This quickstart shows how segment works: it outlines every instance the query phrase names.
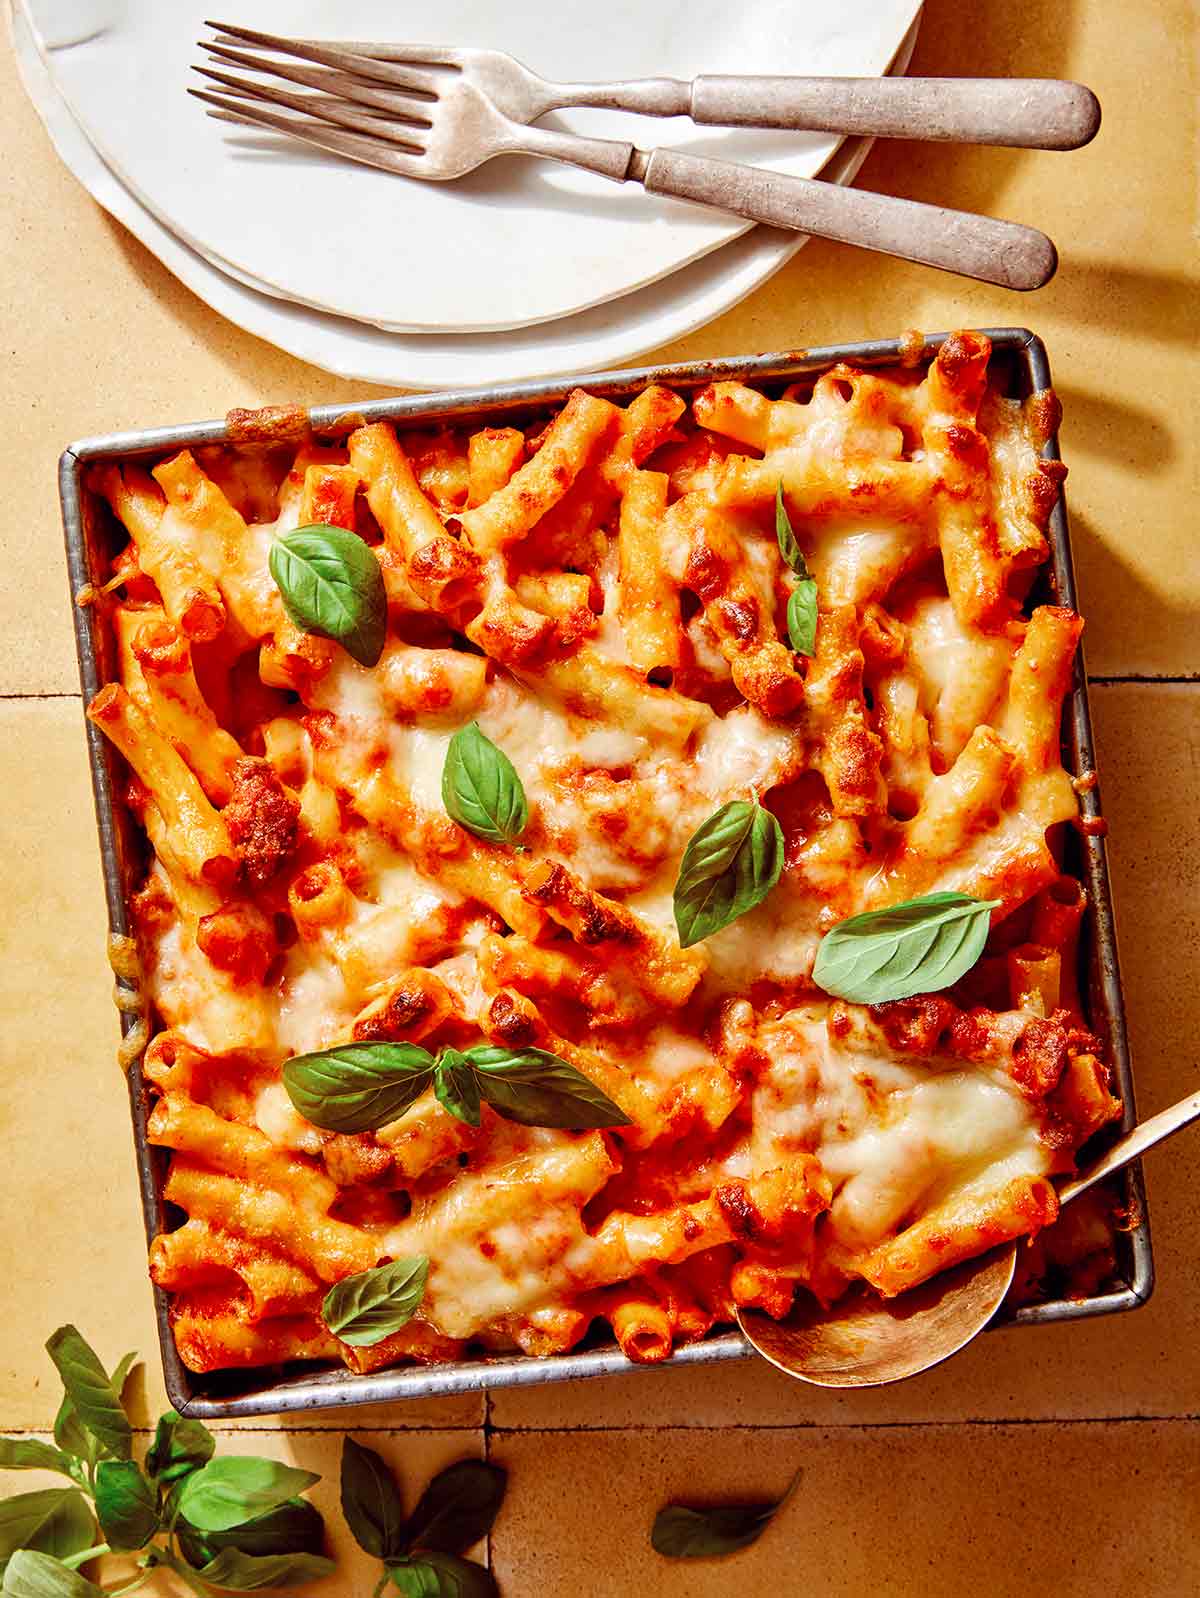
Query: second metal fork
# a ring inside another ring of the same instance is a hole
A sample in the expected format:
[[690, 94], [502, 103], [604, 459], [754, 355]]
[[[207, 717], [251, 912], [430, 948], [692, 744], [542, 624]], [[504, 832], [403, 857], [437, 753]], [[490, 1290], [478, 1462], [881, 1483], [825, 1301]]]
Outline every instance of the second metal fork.
[[197, 67], [229, 92], [190, 89], [223, 119], [280, 132], [336, 154], [404, 176], [433, 181], [457, 179], [500, 154], [527, 154], [576, 165], [617, 181], [637, 181], [650, 193], [687, 199], [761, 222], [845, 242], [1014, 289], [1029, 290], [1048, 282], [1058, 263], [1052, 242], [1038, 230], [1009, 222], [666, 149], [643, 152], [629, 142], [592, 138], [513, 122], [461, 73], [409, 63], [385, 62], [339, 47], [253, 34], [248, 42], [313, 63], [310, 67], [216, 47], [221, 59], [316, 90], [305, 95], [242, 76]]

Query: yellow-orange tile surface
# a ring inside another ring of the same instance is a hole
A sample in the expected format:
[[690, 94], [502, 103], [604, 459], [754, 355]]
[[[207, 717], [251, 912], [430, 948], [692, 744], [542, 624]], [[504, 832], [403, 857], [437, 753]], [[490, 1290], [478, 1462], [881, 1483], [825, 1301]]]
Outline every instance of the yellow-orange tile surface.
[[[1200, 1278], [1194, 1254], [1198, 1138], [1154, 1154], [1147, 1169], [1159, 1283], [1153, 1303], [1133, 1316], [990, 1336], [940, 1371], [905, 1386], [850, 1399], [803, 1389], [752, 1363], [456, 1399], [306, 1418], [304, 1428], [263, 1419], [223, 1431], [222, 1447], [289, 1458], [324, 1473], [317, 1495], [333, 1527], [340, 1574], [314, 1591], [353, 1598], [374, 1587], [370, 1562], [354, 1556], [336, 1510], [337, 1457], [347, 1424], [396, 1463], [409, 1493], [446, 1461], [488, 1449], [513, 1473], [491, 1556], [505, 1598], [621, 1598], [651, 1589], [663, 1598], [719, 1593], [1070, 1595], [1104, 1591], [1170, 1598], [1200, 1590]], [[860, 179], [865, 186], [1038, 223], [1057, 238], [1063, 265], [1049, 288], [1025, 298], [817, 242], [727, 316], [648, 360], [727, 355], [961, 325], [1029, 324], [1046, 339], [1066, 414], [1062, 435], [1101, 766], [1140, 1107], [1151, 1112], [1196, 1086], [1200, 1029], [1200, 607], [1195, 116], [1196, 15], [1186, 0], [1031, 0], [1022, 7], [929, 0], [914, 73], [1063, 75], [1090, 82], [1104, 102], [1104, 129], [1089, 150], [1067, 155], [896, 144], [875, 149]], [[136, 1346], [148, 1360], [134, 1385], [138, 1421], [148, 1425], [163, 1402], [103, 939], [104, 919], [61, 551], [54, 464], [63, 445], [82, 434], [217, 415], [234, 405], [344, 400], [367, 391], [302, 364], [220, 321], [96, 207], [60, 165], [17, 83], [7, 51], [0, 52], [0, 317], [5, 331], [0, 396], [5, 511], [0, 527], [0, 852], [5, 892], [0, 928], [1, 1212], [0, 1430], [47, 1429], [58, 1390], [41, 1342], [57, 1323], [75, 1319], [110, 1361]], [[778, 1491], [798, 1464], [806, 1474], [785, 1518], [736, 1562], [675, 1566], [656, 1558], [646, 1540], [654, 1507], [672, 1497], [718, 1498]], [[28, 1476], [3, 1483], [5, 1493], [44, 1484]]]

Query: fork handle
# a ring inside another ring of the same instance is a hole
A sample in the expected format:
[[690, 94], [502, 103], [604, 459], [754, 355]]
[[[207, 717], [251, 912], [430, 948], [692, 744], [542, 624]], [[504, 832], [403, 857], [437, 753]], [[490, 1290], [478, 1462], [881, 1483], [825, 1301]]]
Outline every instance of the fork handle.
[[864, 78], [702, 75], [688, 82], [667, 77], [610, 83], [549, 84], [544, 104], [539, 97], [538, 117], [547, 110], [582, 106], [632, 111], [655, 116], [690, 116], [697, 124], [787, 129], [844, 134], [1060, 150], [1075, 149], [1091, 141], [1100, 127], [1101, 113], [1097, 97], [1081, 83], [1051, 79]]
[[636, 151], [628, 173], [651, 193], [682, 198], [729, 211], [755, 221], [840, 241], [1013, 289], [1031, 291], [1051, 279], [1058, 263], [1054, 244], [1038, 230], [1018, 224], [895, 197], [660, 148], [646, 155]]
[[846, 134], [1058, 150], [1076, 149], [1092, 140], [1100, 125], [1100, 105], [1092, 91], [1079, 83], [1050, 79], [828, 78], [753, 77], [708, 75], [693, 80], [690, 112], [696, 123], [729, 126], [775, 127]]

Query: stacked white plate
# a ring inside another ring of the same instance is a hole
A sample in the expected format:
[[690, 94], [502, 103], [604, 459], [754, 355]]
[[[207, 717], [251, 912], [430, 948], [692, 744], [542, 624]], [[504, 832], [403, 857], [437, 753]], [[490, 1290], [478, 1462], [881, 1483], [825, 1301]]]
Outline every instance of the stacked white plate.
[[[96, 199], [205, 302], [247, 331], [336, 374], [393, 387], [434, 388], [495, 383], [618, 364], [702, 325], [743, 298], [801, 247], [804, 237], [608, 182], [575, 169], [521, 158], [497, 160], [452, 185], [419, 183], [350, 163], [279, 137], [214, 121], [190, 95], [212, 0], [12, 0], [14, 41], [22, 80], [63, 161]], [[584, 0], [442, 0], [436, 20], [389, 0], [344, 0], [334, 11], [319, 0], [239, 0], [231, 23], [296, 37], [392, 39], [503, 48], [549, 78], [568, 81], [741, 72], [863, 76], [905, 70], [916, 40], [920, 0], [844, 0], [829, 8], [798, 0], [657, 0], [609, 0], [602, 28]], [[774, 131], [724, 130], [608, 112], [572, 111], [545, 120], [580, 133], [680, 148], [843, 183], [853, 181], [870, 141]]]

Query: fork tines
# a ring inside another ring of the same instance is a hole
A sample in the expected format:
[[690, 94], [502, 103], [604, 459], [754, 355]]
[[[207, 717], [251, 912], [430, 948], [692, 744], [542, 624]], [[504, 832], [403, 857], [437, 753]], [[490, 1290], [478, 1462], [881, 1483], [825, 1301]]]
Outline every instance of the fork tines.
[[[408, 89], [436, 96], [443, 75], [432, 64], [437, 56], [431, 47], [396, 46], [397, 52], [413, 50], [413, 60], [383, 59], [344, 45], [306, 40], [296, 40], [207, 20], [205, 24], [219, 34], [218, 44], [248, 44], [271, 52], [300, 58], [361, 78], [403, 89]], [[278, 63], [263, 61], [258, 66], [265, 71], [278, 70]], [[454, 70], [452, 62], [445, 65]]]
[[333, 153], [408, 176], [418, 175], [422, 147], [412, 142], [403, 143], [394, 135], [387, 135], [388, 142], [380, 138], [378, 129], [374, 128], [370, 136], [343, 130], [326, 120], [316, 120], [306, 117], [276, 114], [256, 104], [248, 104], [225, 95], [199, 89], [189, 89], [188, 93], [212, 106], [208, 114], [219, 120], [236, 123], [264, 130], [280, 132]]

